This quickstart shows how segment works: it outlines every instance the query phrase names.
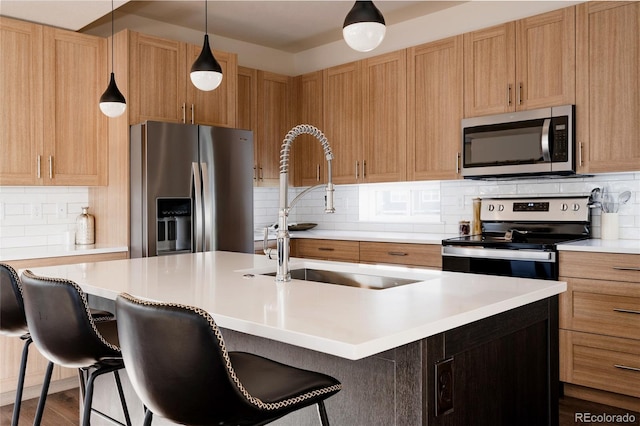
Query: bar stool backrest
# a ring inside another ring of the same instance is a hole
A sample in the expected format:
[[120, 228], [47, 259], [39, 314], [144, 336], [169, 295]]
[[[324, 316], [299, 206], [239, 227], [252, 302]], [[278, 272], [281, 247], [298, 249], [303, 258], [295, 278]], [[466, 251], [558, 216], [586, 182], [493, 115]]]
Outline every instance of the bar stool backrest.
[[28, 329], [25, 315], [21, 283], [16, 271], [9, 264], [0, 263], [0, 334], [11, 336], [21, 336], [28, 333]]
[[54, 363], [71, 368], [82, 368], [90, 366], [101, 360], [120, 357], [119, 348], [105, 339], [97, 330], [84, 293], [76, 283], [69, 280], [36, 276], [30, 271], [23, 271], [22, 278], [25, 312], [30, 333], [36, 346], [44, 356]]
[[241, 384], [233, 369], [220, 331], [211, 316], [205, 311], [198, 308], [183, 305], [146, 302], [126, 294], [120, 294], [116, 300], [116, 314], [119, 325], [119, 339], [127, 373], [137, 394], [145, 405], [153, 412], [181, 424], [209, 424], [213, 417], [223, 424], [245, 424], [232, 422], [252, 417], [251, 412], [259, 412], [260, 408]]

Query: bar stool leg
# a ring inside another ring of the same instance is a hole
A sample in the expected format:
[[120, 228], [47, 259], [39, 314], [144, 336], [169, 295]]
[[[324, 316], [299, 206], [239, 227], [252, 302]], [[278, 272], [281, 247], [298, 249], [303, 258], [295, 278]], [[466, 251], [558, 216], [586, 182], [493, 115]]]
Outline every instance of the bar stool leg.
[[53, 368], [54, 365], [53, 362], [48, 362], [47, 369], [45, 375], [40, 397], [37, 408], [36, 414], [34, 420], [34, 426], [39, 426], [41, 423], [47, 396]]
[[18, 382], [17, 386], [12, 419], [11, 426], [17, 426], [19, 418], [24, 385], [25, 376], [28, 357], [28, 352], [29, 346], [32, 342], [31, 337], [27, 337], [25, 341], [23, 348], [20, 367], [19, 374]]
[[323, 401], [319, 401], [317, 404], [318, 413], [320, 418], [321, 424], [323, 426], [330, 426], [327, 414], [324, 403]]
[[131, 422], [127, 407], [121, 382], [118, 371], [117, 370], [113, 372], [115, 377], [116, 383], [124, 414], [126, 423], [127, 426], [131, 426]]
[[153, 412], [152, 414], [151, 410], [147, 409], [145, 414], [143, 426], [150, 426], [152, 422]]

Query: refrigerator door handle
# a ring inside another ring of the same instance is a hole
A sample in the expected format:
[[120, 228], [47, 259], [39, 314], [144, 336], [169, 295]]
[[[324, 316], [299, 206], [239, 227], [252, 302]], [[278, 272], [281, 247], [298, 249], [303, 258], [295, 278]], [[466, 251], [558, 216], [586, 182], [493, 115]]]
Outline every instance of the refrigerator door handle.
[[195, 242], [192, 246], [194, 248], [194, 252], [203, 252], [203, 238], [202, 234], [203, 230], [203, 221], [204, 221], [202, 205], [202, 190], [200, 170], [197, 162], [192, 162], [192, 193], [195, 199], [195, 207], [193, 211], [193, 217], [195, 226], [193, 231]]
[[213, 225], [215, 221], [213, 207], [211, 183], [210, 184], [207, 163], [200, 163], [202, 174], [202, 190], [204, 206], [204, 216], [203, 220], [204, 224], [204, 242], [203, 251], [212, 251], [212, 245]]

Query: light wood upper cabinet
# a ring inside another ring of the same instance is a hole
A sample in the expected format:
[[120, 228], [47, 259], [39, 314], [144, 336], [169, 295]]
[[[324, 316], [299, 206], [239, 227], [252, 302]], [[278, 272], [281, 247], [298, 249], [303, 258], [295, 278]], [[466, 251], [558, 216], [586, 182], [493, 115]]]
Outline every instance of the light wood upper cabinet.
[[323, 113], [324, 125], [322, 129], [330, 142], [335, 159], [332, 163], [332, 176], [334, 184], [356, 183], [360, 173], [362, 130], [362, 89], [361, 62], [352, 62], [323, 70]]
[[79, 185], [86, 186], [107, 185], [107, 118], [99, 111], [99, 99], [108, 84], [107, 47], [105, 39], [54, 28], [3, 18], [1, 22], [2, 66], [2, 136], [1, 185]]
[[577, 6], [576, 32], [577, 36], [577, 97], [576, 102], [577, 142], [581, 148], [580, 171], [592, 173], [634, 171], [639, 170], [640, 158], [640, 87], [639, 77], [640, 63], [640, 2], [588, 2]]
[[256, 163], [259, 179], [259, 185], [274, 186], [279, 183], [279, 171], [280, 149], [285, 136], [292, 127], [291, 109], [291, 77], [279, 74], [257, 70], [257, 131], [254, 135], [254, 148]]
[[[322, 71], [317, 71], [294, 78], [294, 98], [295, 115], [294, 124], [310, 124], [324, 132], [323, 125], [323, 76]], [[327, 167], [323, 148], [316, 138], [310, 135], [303, 134], [298, 137], [292, 147], [292, 158], [295, 163], [294, 178], [295, 186], [311, 186], [326, 182]]]
[[453, 179], [459, 178], [459, 154], [461, 143], [460, 121], [463, 115], [463, 38], [462, 35], [414, 47], [408, 49], [408, 121], [407, 175], [408, 180]]
[[324, 70], [323, 88], [324, 94], [324, 130], [331, 144], [335, 159], [332, 165], [333, 171], [333, 181], [337, 184], [397, 181], [406, 180], [405, 164], [406, 158], [406, 51], [402, 50], [360, 61], [349, 63]]
[[237, 79], [237, 127], [253, 131], [254, 139], [254, 174], [253, 178], [255, 187], [259, 184], [258, 155], [256, 146], [257, 144], [257, 70], [250, 68], [238, 66]]
[[363, 108], [362, 169], [360, 176], [360, 182], [389, 182], [406, 180], [406, 121], [407, 111], [406, 98], [407, 94], [406, 81], [406, 50], [400, 50], [364, 60], [362, 65], [363, 79]]
[[35, 185], [42, 181], [38, 165], [42, 158], [43, 128], [43, 28], [39, 25], [10, 19], [0, 16], [0, 91], [2, 98], [0, 105], [0, 175], [0, 185]]
[[53, 28], [45, 27], [44, 32], [44, 157], [47, 163], [44, 168], [45, 183], [49, 177], [51, 184], [62, 185], [77, 185], [94, 186], [107, 184], [108, 150], [108, 118], [99, 110], [99, 100], [108, 83], [107, 52], [107, 44], [106, 39]]
[[571, 7], [465, 34], [464, 39], [464, 86], [465, 116], [469, 117], [493, 114], [558, 105], [575, 103], [575, 7]]
[[202, 47], [181, 42], [129, 31], [129, 48], [127, 61], [129, 65], [130, 87], [129, 100], [130, 110], [129, 115], [130, 125], [147, 120], [178, 122], [232, 127], [236, 126], [237, 55], [224, 52], [212, 51], [223, 69], [223, 79], [221, 85], [213, 91], [204, 92], [193, 87], [189, 75], [191, 66], [199, 54]]

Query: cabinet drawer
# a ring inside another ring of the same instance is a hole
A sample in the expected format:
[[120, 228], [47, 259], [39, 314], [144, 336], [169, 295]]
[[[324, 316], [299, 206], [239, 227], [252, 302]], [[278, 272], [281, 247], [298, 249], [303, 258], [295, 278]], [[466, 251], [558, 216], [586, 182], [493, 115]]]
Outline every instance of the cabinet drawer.
[[640, 339], [640, 285], [635, 283], [598, 280], [588, 280], [579, 278], [561, 277], [560, 280], [567, 281], [567, 292], [560, 294], [560, 328], [636, 339]]
[[561, 251], [559, 255], [559, 275], [567, 277], [575, 277], [616, 281], [627, 281], [640, 283], [640, 255], [628, 254], [597, 253], [571, 252]]
[[442, 265], [440, 245], [415, 244], [403, 243], [360, 242], [360, 261], [368, 263], [383, 263], [398, 264], [412, 266], [423, 266], [441, 269]]
[[355, 241], [332, 240], [312, 239], [296, 239], [292, 241], [294, 247], [293, 251], [293, 255], [297, 257], [342, 261], [355, 262], [359, 262], [359, 242]]
[[640, 341], [565, 330], [560, 330], [560, 379], [565, 382], [576, 384], [640, 398], [640, 346]]

